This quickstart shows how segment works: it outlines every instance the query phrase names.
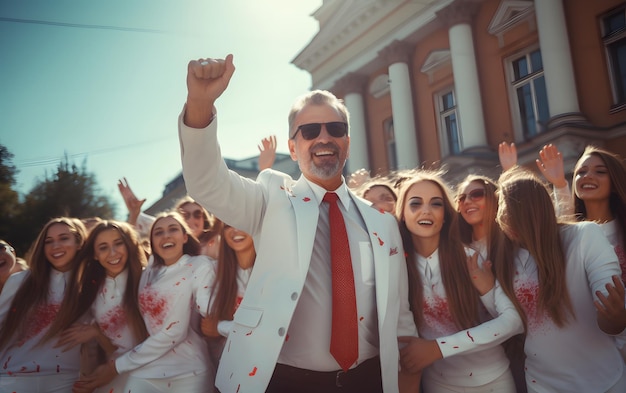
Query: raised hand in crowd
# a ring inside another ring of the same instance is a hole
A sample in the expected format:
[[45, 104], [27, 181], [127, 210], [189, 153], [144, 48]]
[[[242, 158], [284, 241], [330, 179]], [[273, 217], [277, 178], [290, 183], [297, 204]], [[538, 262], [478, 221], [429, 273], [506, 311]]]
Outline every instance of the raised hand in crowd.
[[562, 188], [567, 186], [567, 181], [565, 178], [565, 174], [562, 154], [555, 145], [548, 144], [539, 151], [540, 158], [535, 161], [539, 170], [548, 181], [558, 188]]
[[498, 147], [499, 160], [502, 168], [503, 172], [508, 170], [516, 165], [518, 159], [516, 147], [514, 143], [501, 142]]
[[127, 208], [129, 212], [128, 222], [132, 225], [136, 225], [138, 217], [141, 212], [141, 208], [146, 200], [145, 198], [140, 200], [136, 196], [132, 190], [125, 176], [123, 179], [118, 180], [118, 188], [123, 198]]
[[259, 171], [271, 168], [274, 163], [276, 156], [276, 145], [277, 147], [276, 139], [276, 135], [271, 135], [271, 136], [263, 138], [258, 146], [259, 152]]

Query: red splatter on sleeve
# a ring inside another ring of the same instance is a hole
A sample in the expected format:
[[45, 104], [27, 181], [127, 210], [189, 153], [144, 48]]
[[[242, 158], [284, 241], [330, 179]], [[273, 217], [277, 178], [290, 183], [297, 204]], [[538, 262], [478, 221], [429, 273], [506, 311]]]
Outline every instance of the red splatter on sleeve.
[[171, 323], [167, 326], [166, 330], [168, 330], [172, 328], [175, 324], [180, 323], [180, 321], [176, 321]]
[[255, 365], [253, 369], [249, 374], [249, 376], [255, 376], [255, 375], [257, 371], [257, 367]]
[[470, 333], [468, 329], [467, 334], [467, 336], [472, 340], [470, 341], [474, 342], [474, 339]]
[[303, 200], [305, 202], [309, 202], [311, 199], [308, 197], [304, 197]]

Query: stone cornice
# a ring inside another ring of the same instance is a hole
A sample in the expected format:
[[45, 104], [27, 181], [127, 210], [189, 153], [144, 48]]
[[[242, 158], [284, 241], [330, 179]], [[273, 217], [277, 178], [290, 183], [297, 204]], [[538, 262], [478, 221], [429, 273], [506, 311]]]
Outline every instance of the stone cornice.
[[481, 3], [474, 0], [456, 0], [451, 4], [436, 13], [438, 18], [443, 24], [449, 28], [459, 24], [471, 24], [475, 16], [478, 12], [481, 6]]
[[365, 76], [357, 73], [350, 73], [345, 76], [337, 81], [333, 90], [335, 90], [344, 95], [354, 93], [363, 95], [365, 91], [366, 84], [369, 79]]
[[386, 60], [387, 65], [391, 65], [397, 63], [404, 63], [408, 64], [410, 60], [410, 56], [414, 49], [414, 46], [411, 45], [402, 41], [395, 40], [391, 44], [380, 51], [379, 55]]

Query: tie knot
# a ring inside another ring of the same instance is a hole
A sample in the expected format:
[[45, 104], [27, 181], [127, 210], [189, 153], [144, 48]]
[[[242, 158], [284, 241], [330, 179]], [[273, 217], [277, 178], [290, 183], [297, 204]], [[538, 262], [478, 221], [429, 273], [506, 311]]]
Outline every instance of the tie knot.
[[336, 202], [339, 198], [337, 194], [333, 192], [327, 192], [324, 197], [323, 200], [324, 202], [331, 203], [336, 203]]

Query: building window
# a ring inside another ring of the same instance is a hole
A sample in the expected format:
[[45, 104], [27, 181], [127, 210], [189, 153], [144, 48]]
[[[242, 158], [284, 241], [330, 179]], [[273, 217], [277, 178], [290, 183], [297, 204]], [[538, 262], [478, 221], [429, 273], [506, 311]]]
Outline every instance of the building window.
[[535, 49], [526, 53], [515, 56], [509, 61], [509, 71], [514, 107], [514, 116], [517, 124], [518, 134], [518, 139], [529, 139], [544, 131], [550, 116], [549, 111], [545, 81], [543, 69], [541, 53], [539, 49]]
[[436, 95], [437, 106], [439, 114], [439, 130], [442, 154], [444, 156], [459, 154], [462, 150], [462, 140], [460, 130], [460, 126], [456, 104], [456, 100], [454, 90], [450, 89]]
[[384, 129], [384, 135], [386, 146], [388, 169], [397, 169], [397, 157], [395, 136], [393, 118], [388, 118], [390, 119], [385, 120], [383, 125]]
[[626, 104], [626, 5], [614, 10], [602, 17], [602, 27], [603, 37], [602, 37], [606, 52], [613, 94], [613, 102], [614, 106], [621, 106]]

